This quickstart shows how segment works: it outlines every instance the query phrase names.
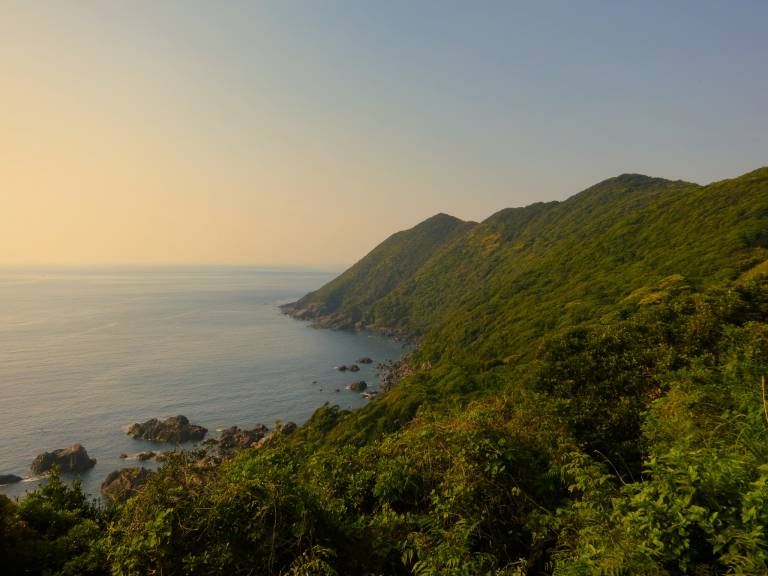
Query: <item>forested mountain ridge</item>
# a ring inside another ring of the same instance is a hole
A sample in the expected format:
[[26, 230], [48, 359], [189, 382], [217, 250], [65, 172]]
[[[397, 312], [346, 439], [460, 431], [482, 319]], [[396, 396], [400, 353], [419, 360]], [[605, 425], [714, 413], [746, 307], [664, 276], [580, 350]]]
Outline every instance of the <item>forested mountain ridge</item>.
[[[502, 210], [475, 226], [455, 226], [446, 241], [425, 246], [404, 266], [386, 241], [343, 275], [285, 310], [295, 316], [313, 318], [322, 327], [365, 327], [422, 339], [422, 356], [435, 362], [446, 350], [453, 354], [466, 352], [467, 360], [493, 360], [527, 352], [532, 342], [552, 330], [598, 318], [634, 291], [653, 284], [670, 275], [679, 274], [697, 286], [733, 278], [768, 257], [766, 227], [768, 222], [767, 167], [739, 177], [706, 186], [629, 174], [606, 180], [562, 202], [537, 203], [527, 207]], [[420, 229], [400, 233], [404, 238]], [[367, 288], [361, 297], [360, 286]]]
[[175, 454], [131, 499], [105, 508], [89, 505], [77, 488], [68, 488], [56, 479], [18, 504], [0, 496], [0, 558], [7, 573], [85, 574], [448, 575], [768, 575], [768, 212], [768, 167], [706, 186], [629, 174], [606, 180], [565, 201], [502, 210], [477, 225], [440, 215], [389, 239], [340, 277], [286, 310], [334, 327], [373, 327], [420, 339], [420, 346], [405, 358], [397, 385], [358, 411], [324, 405], [299, 429], [219, 461], [208, 450]]
[[413, 228], [393, 234], [357, 263], [334, 280], [296, 302], [282, 307], [285, 312], [297, 318], [313, 320], [318, 327], [341, 328], [364, 328], [363, 311], [384, 297], [412, 276], [426, 261], [447, 244], [474, 226], [473, 222], [465, 222], [457, 218], [441, 213], [431, 217]]

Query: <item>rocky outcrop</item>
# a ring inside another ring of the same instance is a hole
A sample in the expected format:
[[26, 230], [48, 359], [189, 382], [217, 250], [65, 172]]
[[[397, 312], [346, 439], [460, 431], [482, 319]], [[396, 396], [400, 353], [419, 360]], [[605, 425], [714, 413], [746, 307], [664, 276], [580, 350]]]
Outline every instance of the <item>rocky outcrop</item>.
[[112, 501], [122, 501], [127, 499], [134, 495], [139, 489], [149, 478], [154, 473], [147, 469], [139, 467], [135, 467], [112, 471], [101, 484], [101, 494], [106, 498]]
[[280, 425], [276, 430], [279, 434], [286, 436], [294, 433], [298, 427], [296, 423], [290, 421]]
[[265, 425], [261, 424], [257, 424], [255, 428], [251, 430], [247, 430], [241, 429], [236, 426], [222, 430], [219, 439], [219, 450], [223, 452], [230, 451], [239, 448], [245, 448], [250, 447], [267, 435], [269, 431]]
[[37, 474], [41, 474], [47, 472], [54, 466], [58, 466], [59, 470], [64, 473], [74, 472], [75, 473], [81, 473], [91, 468], [96, 464], [96, 460], [89, 457], [85, 448], [81, 444], [76, 444], [70, 447], [56, 450], [52, 452], [45, 452], [37, 456], [31, 464], [31, 470]]
[[273, 445], [280, 437], [291, 435], [298, 429], [298, 425], [295, 423], [290, 421], [276, 427], [273, 431], [266, 435], [251, 447], [260, 448]]
[[9, 484], [20, 482], [22, 479], [22, 477], [12, 474], [6, 474], [4, 475], [0, 475], [0, 485], [4, 485]]
[[178, 443], [201, 440], [207, 432], [207, 429], [198, 425], [190, 424], [188, 418], [182, 415], [180, 415], [162, 420], [153, 418], [143, 423], [135, 423], [129, 427], [127, 434], [133, 437], [157, 442], [174, 443]]
[[362, 391], [366, 390], [367, 386], [366, 382], [362, 380], [358, 381], [356, 381], [351, 383], [347, 385], [347, 389], [354, 391], [362, 392]]
[[[379, 375], [379, 387], [382, 392], [387, 392], [396, 386], [401, 380], [414, 374], [415, 370], [412, 366], [403, 359], [395, 361], [387, 361], [378, 364], [376, 368]], [[426, 363], [422, 365], [422, 369], [429, 369], [430, 365]]]

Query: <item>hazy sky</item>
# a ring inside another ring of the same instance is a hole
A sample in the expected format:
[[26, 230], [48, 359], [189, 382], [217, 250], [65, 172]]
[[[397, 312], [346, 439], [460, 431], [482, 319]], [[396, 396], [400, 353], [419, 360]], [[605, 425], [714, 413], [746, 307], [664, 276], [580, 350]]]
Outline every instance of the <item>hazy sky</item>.
[[236, 263], [341, 266], [355, 261], [386, 236], [441, 211], [477, 221], [501, 208], [566, 197], [602, 179], [627, 171], [704, 182], [735, 176], [768, 163], [768, 1], [744, 1], [418, 1], [126, 1], [0, 1], [0, 264]]

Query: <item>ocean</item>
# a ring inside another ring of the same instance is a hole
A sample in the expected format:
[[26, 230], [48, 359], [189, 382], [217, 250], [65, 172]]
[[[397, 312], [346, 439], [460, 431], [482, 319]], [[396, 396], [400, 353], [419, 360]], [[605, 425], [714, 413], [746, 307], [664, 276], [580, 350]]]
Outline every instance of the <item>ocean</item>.
[[[209, 267], [112, 269], [0, 270], [0, 474], [18, 474], [26, 481], [0, 487], [0, 493], [16, 497], [39, 484], [28, 467], [38, 453], [81, 443], [98, 463], [81, 477], [86, 492], [97, 496], [102, 479], [113, 470], [139, 463], [119, 459], [121, 453], [134, 454], [146, 449], [166, 450], [172, 447], [128, 438], [124, 430], [131, 423], [181, 414], [206, 427], [214, 438], [218, 429], [234, 425], [250, 429], [259, 422], [272, 427], [277, 420], [302, 423], [325, 401], [352, 409], [369, 402], [358, 393], [346, 390], [345, 384], [360, 378], [376, 387], [375, 363], [402, 356], [402, 344], [372, 334], [314, 329], [279, 313], [279, 305], [296, 299], [332, 279], [335, 274], [308, 270]], [[339, 372], [334, 366], [351, 363], [363, 355], [374, 359], [374, 365], [363, 365], [357, 374]]]

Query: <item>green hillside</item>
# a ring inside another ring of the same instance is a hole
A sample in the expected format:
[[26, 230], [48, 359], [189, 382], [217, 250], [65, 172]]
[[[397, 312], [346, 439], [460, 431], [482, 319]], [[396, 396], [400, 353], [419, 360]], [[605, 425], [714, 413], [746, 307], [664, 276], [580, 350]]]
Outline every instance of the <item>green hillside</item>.
[[[419, 258], [406, 261], [401, 275], [398, 245], [383, 244], [338, 279], [300, 301], [301, 307], [319, 310], [319, 315], [339, 313], [350, 321], [328, 323], [332, 326], [365, 326], [385, 331], [389, 329], [423, 339], [422, 354], [434, 361], [445, 352], [464, 355], [467, 360], [502, 359], [527, 352], [532, 341], [554, 329], [600, 317], [633, 292], [677, 273], [698, 287], [733, 278], [768, 257], [765, 232], [768, 219], [768, 198], [765, 193], [768, 170], [764, 168], [738, 178], [705, 186], [626, 174], [600, 183], [564, 201], [500, 211], [478, 225], [457, 230], [451, 241], [419, 251]], [[363, 271], [370, 271], [359, 285], [355, 282]]]
[[417, 339], [420, 345], [392, 370], [397, 384], [361, 410], [349, 411], [325, 404], [292, 435], [276, 435], [265, 446], [243, 450], [220, 462], [204, 451], [174, 455], [129, 501], [104, 507], [89, 505], [78, 488], [65, 487], [57, 478], [19, 504], [0, 496], [0, 555], [5, 573], [85, 574], [440, 575], [768, 575], [768, 329], [768, 167], [740, 177], [704, 186], [629, 174], [606, 180], [566, 200], [504, 210], [476, 225], [441, 215], [391, 237], [340, 277], [284, 310], [328, 327], [373, 329]]
[[318, 290], [309, 294], [297, 302], [283, 306], [284, 311], [297, 318], [313, 320], [317, 326], [333, 328], [362, 328], [366, 325], [365, 317], [367, 308], [379, 301], [412, 277], [435, 253], [473, 227], [474, 223], [465, 222], [445, 214], [437, 214], [411, 229], [394, 234], [374, 249], [371, 253], [338, 277]]

